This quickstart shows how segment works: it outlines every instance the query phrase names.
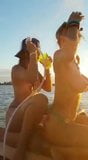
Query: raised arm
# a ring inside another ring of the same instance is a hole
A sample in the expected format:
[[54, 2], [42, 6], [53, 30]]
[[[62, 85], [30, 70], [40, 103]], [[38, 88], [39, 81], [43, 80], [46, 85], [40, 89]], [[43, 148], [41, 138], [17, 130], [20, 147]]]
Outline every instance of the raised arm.
[[[45, 78], [42, 88], [43, 89], [48, 92], [50, 92], [52, 89], [52, 83], [50, 71], [48, 68], [46, 71], [45, 69], [45, 74], [46, 78], [45, 76], [46, 80]], [[41, 83], [44, 77], [39, 73], [39, 79]]]
[[70, 16], [67, 22], [64, 22], [57, 31], [56, 33], [56, 37], [62, 51], [62, 55], [64, 60], [71, 61], [74, 59], [74, 54], [75, 56], [76, 52], [80, 39], [81, 36], [80, 31], [80, 22], [83, 18], [82, 14], [78, 12], [73, 12]]
[[38, 79], [38, 70], [37, 57], [37, 48], [32, 42], [28, 41], [27, 46], [27, 51], [29, 52], [29, 56], [30, 56], [27, 70], [29, 79], [29, 80], [33, 85]]

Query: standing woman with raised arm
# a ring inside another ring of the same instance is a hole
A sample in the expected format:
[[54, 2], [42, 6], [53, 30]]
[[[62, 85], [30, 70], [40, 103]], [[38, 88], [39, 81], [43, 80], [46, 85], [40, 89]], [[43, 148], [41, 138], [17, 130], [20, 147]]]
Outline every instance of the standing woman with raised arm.
[[[64, 156], [66, 154], [65, 149], [66, 151], [66, 147], [72, 147], [72, 151], [74, 151], [74, 154], [84, 157], [87, 156], [87, 160], [88, 158], [88, 129], [88, 125], [76, 123], [75, 121], [77, 116], [77, 112], [80, 102], [80, 93], [82, 93], [87, 90], [88, 90], [88, 78], [81, 74], [79, 69], [76, 63], [76, 54], [77, 50], [80, 40], [81, 36], [80, 29], [80, 23], [84, 16], [79, 12], [73, 12], [70, 16], [68, 22], [64, 22], [58, 29], [56, 33], [56, 37], [58, 44], [61, 48], [54, 52], [54, 60], [53, 60], [55, 76], [55, 95], [53, 104], [51, 110], [49, 114], [49, 117], [46, 123], [45, 128], [45, 133], [47, 140], [53, 144], [57, 145], [57, 153], [59, 153], [60, 149], [60, 147], [65, 147], [64, 150], [62, 148], [61, 152]], [[70, 150], [68, 156], [71, 155]]]

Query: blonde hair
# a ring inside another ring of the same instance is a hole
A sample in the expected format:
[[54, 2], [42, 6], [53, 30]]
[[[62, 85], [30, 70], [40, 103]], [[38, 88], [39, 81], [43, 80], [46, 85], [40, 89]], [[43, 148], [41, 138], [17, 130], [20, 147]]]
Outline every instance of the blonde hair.
[[72, 40], [77, 40], [78, 37], [79, 39], [80, 41], [80, 39], [82, 36], [82, 35], [80, 31], [83, 29], [79, 29], [79, 26], [78, 28], [77, 24], [72, 25], [66, 22], [65, 22], [57, 29], [56, 34], [56, 38], [58, 39], [61, 37], [59, 36], [64, 36]]

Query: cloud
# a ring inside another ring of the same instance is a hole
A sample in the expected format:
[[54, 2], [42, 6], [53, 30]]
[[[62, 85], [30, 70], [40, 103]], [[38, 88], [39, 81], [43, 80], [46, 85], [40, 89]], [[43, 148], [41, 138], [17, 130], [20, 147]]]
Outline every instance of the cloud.
[[67, 9], [76, 10], [80, 11], [83, 10], [84, 6], [84, 0], [64, 0], [64, 5], [65, 5]]

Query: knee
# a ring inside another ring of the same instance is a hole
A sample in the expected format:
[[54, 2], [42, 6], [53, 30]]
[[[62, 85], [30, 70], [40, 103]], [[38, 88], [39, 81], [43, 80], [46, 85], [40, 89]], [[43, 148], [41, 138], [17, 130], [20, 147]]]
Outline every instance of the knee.
[[47, 113], [48, 105], [48, 100], [46, 96], [42, 94], [38, 94], [34, 96], [33, 96], [31, 100], [31, 104], [29, 106], [26, 110], [25, 112], [25, 116], [30, 118], [31, 116], [33, 120], [33, 117], [35, 119], [36, 117], [36, 122], [40, 122], [40, 120], [41, 120], [43, 115]]
[[33, 100], [35, 104], [36, 103], [42, 105], [48, 105], [48, 99], [44, 94], [40, 93], [40, 94], [35, 95]]
[[34, 113], [35, 111], [39, 113], [40, 111], [40, 114], [43, 114], [47, 112], [48, 106], [48, 99], [45, 95], [41, 94], [38, 94], [34, 96], [31, 102], [31, 106], [33, 106], [31, 108], [35, 110]]

